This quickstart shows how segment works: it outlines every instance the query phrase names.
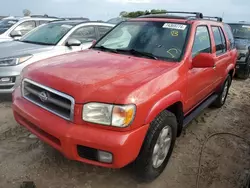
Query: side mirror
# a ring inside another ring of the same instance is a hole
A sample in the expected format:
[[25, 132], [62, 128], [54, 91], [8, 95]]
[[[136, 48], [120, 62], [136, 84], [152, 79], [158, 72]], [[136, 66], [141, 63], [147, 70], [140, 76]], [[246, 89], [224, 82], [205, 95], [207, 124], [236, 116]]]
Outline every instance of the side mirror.
[[66, 46], [70, 47], [73, 46], [80, 46], [81, 44], [81, 42], [79, 40], [75, 39], [70, 39], [66, 42]]
[[95, 39], [94, 41], [93, 39], [92, 44], [90, 47], [91, 48], [95, 45], [97, 41]]
[[193, 58], [192, 63], [192, 67], [195, 68], [205, 68], [214, 67], [215, 65], [215, 60], [212, 55], [213, 54], [205, 53], [201, 53], [199, 54]]
[[18, 38], [19, 36], [19, 39], [22, 35], [21, 31], [17, 31], [15, 30], [11, 32], [10, 36], [13, 38]]

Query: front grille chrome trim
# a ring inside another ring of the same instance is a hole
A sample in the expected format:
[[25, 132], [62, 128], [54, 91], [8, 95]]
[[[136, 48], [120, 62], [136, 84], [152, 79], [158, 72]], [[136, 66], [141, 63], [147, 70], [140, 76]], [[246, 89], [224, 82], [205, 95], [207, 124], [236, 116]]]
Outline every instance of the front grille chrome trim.
[[[74, 118], [74, 110], [75, 102], [74, 98], [68, 95], [51, 88], [40, 84], [29, 79], [26, 78], [22, 80], [21, 89], [23, 98], [24, 98], [29, 101], [46, 110], [62, 118], [73, 122]], [[48, 108], [25, 96], [25, 92], [24, 89], [28, 90], [31, 93], [38, 95], [37, 91], [33, 90], [33, 89], [28, 87], [24, 88], [25, 84], [23, 83], [26, 82], [34, 85], [59, 96], [69, 100], [71, 103], [71, 105], [68, 105], [61, 103], [61, 101], [54, 99], [49, 99], [49, 102], [57, 105], [66, 109], [70, 110], [70, 118], [68, 118]]]

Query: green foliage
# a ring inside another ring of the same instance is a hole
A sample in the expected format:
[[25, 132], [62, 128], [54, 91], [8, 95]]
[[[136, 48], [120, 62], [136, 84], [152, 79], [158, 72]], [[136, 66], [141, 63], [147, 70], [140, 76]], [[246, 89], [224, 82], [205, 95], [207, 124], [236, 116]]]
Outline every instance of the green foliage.
[[153, 10], [140, 11], [130, 12], [122, 11], [120, 14], [121, 17], [131, 18], [135, 18], [143, 15], [154, 14], [162, 14], [167, 13], [167, 11], [163, 9], [151, 9]]

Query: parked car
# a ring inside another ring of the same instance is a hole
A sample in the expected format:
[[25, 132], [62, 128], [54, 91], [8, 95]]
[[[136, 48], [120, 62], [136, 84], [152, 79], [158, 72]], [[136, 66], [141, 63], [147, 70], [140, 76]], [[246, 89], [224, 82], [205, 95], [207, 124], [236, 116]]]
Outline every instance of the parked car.
[[113, 18], [107, 21], [107, 23], [115, 24], [116, 25], [123, 21], [129, 20], [127, 19], [129, 18], [119, 17], [115, 17], [117, 18]]
[[230, 46], [226, 25], [221, 22], [206, 20], [201, 13], [189, 13], [195, 15], [190, 17], [178, 16], [174, 15], [149, 15], [123, 22], [115, 27], [94, 45], [90, 50], [80, 53], [73, 53], [56, 57], [28, 66], [23, 72], [21, 78], [22, 82], [13, 93], [13, 110], [16, 121], [28, 129], [42, 140], [46, 142], [61, 152], [70, 159], [110, 168], [120, 168], [134, 162], [135, 171], [139, 177], [146, 181], [152, 180], [161, 174], [168, 162], [175, 144], [176, 137], [180, 135], [184, 127], [203, 110], [210, 105], [221, 108], [225, 103], [233, 75], [238, 51]]
[[102, 36], [114, 26], [112, 24], [93, 22], [88, 22], [76, 21], [72, 20], [70, 21], [57, 21], [46, 24], [39, 27], [30, 32], [21, 38], [20, 41], [12, 41], [8, 42], [0, 43], [0, 93], [10, 93], [14, 90], [15, 84], [23, 68], [30, 64], [40, 60], [55, 56], [62, 54], [78, 51], [85, 50], [89, 48], [92, 44], [93, 40], [96, 40]]
[[15, 39], [20, 39], [20, 37], [24, 35], [33, 29], [42, 24], [46, 23], [50, 21], [56, 20], [55, 18], [39, 17], [24, 17], [20, 18], [12, 17], [8, 17], [1, 20], [0, 21], [0, 42], [9, 41], [11, 41]]
[[249, 77], [250, 71], [250, 60], [249, 56], [250, 52], [250, 23], [244, 22], [239, 22], [237, 23], [230, 23], [229, 25], [231, 26], [233, 33], [233, 35], [235, 39], [235, 44], [232, 37], [230, 37], [231, 39], [231, 44], [234, 48], [236, 44], [236, 47], [238, 51], [238, 57], [236, 67], [236, 76], [243, 79], [247, 79]]

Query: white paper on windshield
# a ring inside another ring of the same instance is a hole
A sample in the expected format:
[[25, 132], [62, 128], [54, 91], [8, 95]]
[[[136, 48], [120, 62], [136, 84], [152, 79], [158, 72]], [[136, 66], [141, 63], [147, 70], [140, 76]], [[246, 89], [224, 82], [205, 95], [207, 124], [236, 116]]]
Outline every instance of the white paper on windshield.
[[248, 28], [250, 29], [250, 26], [246, 25], [244, 25], [241, 27]]
[[187, 26], [187, 25], [180, 24], [166, 23], [163, 25], [163, 28], [166, 28], [180, 30], [185, 30]]
[[72, 25], [68, 25], [64, 24], [65, 25], [61, 25], [61, 27], [68, 28], [69, 29], [73, 27]]

